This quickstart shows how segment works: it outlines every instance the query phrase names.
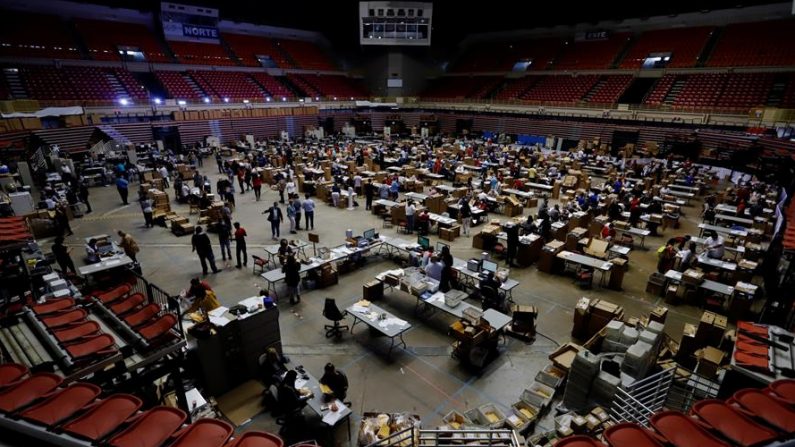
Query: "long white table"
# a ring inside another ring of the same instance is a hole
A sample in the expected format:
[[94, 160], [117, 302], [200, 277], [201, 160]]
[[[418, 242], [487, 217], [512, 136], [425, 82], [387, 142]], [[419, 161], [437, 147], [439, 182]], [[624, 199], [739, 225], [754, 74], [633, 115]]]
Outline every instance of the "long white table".
[[702, 237], [704, 232], [713, 230], [719, 233], [725, 234], [738, 237], [744, 238], [748, 236], [748, 231], [744, 230], [735, 230], [730, 228], [719, 226], [704, 223], [698, 224], [699, 230], [699, 236]]
[[315, 378], [312, 374], [305, 370], [303, 373], [299, 372], [296, 382], [296, 390], [304, 387], [309, 389], [312, 393], [312, 397], [307, 400], [307, 405], [317, 416], [321, 417], [322, 422], [328, 426], [335, 427], [344, 421], [348, 423], [348, 437], [351, 438], [350, 417], [352, 413], [351, 409], [338, 399], [333, 400], [337, 407], [337, 412], [331, 412], [330, 408], [331, 402], [326, 402], [320, 387], [319, 380]]
[[749, 219], [726, 214], [715, 214], [715, 221], [718, 222], [723, 221], [741, 225], [747, 227], [752, 227], [754, 223], [753, 219]]
[[[268, 256], [268, 262], [273, 264], [275, 268], [281, 264], [278, 262], [278, 257], [280, 245], [278, 244], [266, 245], [268, 246], [262, 247]], [[301, 254], [306, 258], [305, 248], [310, 245], [309, 243], [301, 240], [295, 240], [296, 245], [289, 245], [292, 249], [294, 253]]]
[[600, 280], [600, 286], [605, 283], [606, 276], [610, 271], [613, 265], [611, 262], [596, 258], [564, 250], [556, 255], [556, 257], [563, 260], [567, 263], [573, 263], [583, 265], [592, 268], [596, 271], [599, 271], [601, 275]]
[[[712, 292], [726, 296], [730, 296], [734, 292], [734, 287], [714, 281], [709, 280], [705, 280], [698, 285], [699, 287]], [[666, 279], [681, 283], [682, 281], [682, 273], [675, 270], [668, 270], [664, 275]]]
[[[411, 328], [411, 324], [404, 320], [400, 319], [383, 309], [371, 303], [365, 309], [356, 304], [350, 306], [345, 310], [355, 319], [350, 328], [351, 334], [357, 322], [361, 322], [385, 336], [390, 338], [390, 345], [387, 356], [391, 356], [392, 351], [396, 345], [407, 347], [402, 335]], [[396, 338], [401, 340], [396, 344]]]

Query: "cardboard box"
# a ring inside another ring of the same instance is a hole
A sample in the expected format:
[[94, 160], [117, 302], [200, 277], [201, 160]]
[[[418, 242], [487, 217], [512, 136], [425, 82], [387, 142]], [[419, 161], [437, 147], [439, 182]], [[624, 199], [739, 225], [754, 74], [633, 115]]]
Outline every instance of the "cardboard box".
[[448, 228], [441, 228], [439, 231], [439, 238], [448, 241], [454, 241], [460, 234], [460, 225], [454, 225]]
[[687, 269], [682, 275], [682, 281], [687, 284], [698, 285], [704, 282], [704, 273], [698, 270], [694, 269]]

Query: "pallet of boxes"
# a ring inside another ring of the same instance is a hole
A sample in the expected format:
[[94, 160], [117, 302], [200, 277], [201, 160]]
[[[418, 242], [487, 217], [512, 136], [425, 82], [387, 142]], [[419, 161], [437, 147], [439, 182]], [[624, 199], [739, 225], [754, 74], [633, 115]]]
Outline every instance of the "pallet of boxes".
[[215, 230], [217, 226], [223, 219], [223, 202], [217, 201], [213, 201], [208, 208], [200, 211], [198, 224], [205, 227], [209, 230]]
[[167, 226], [170, 218], [176, 214], [171, 211], [169, 197], [167, 193], [161, 190], [148, 187], [146, 193], [148, 197], [152, 202], [153, 212], [153, 221], [156, 223]]

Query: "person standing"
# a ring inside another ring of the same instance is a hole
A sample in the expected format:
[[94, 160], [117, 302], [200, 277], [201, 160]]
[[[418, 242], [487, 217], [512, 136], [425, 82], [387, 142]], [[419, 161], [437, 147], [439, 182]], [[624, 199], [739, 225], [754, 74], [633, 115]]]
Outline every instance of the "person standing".
[[78, 197], [81, 202], [85, 204], [87, 209], [86, 214], [87, 214], [92, 212], [92, 208], [89, 202], [89, 191], [85, 180], [80, 183], [78, 191]]
[[242, 252], [243, 266], [247, 266], [247, 260], [246, 241], [247, 233], [245, 229], [241, 226], [239, 222], [235, 222], [234, 225], [235, 230], [234, 232], [234, 236], [236, 244], [236, 257], [237, 263], [236, 268], [241, 269], [241, 254]]
[[288, 199], [288, 203], [286, 209], [287, 216], [290, 223], [290, 234], [295, 234], [298, 232], [295, 230], [296, 222], [295, 216], [296, 212], [294, 206], [293, 208], [293, 203], [292, 199]]
[[203, 272], [203, 275], [207, 275], [207, 265], [208, 261], [212, 269], [213, 273], [217, 273], [219, 271], [216, 266], [213, 252], [210, 240], [206, 233], [204, 233], [201, 226], [197, 226], [191, 240], [192, 246], [192, 252], [196, 252], [199, 257]]
[[441, 259], [443, 266], [440, 277], [440, 290], [445, 293], [451, 289], [452, 271], [453, 265], [454, 263], [453, 258], [450, 252], [449, 246], [445, 245], [442, 249], [441, 254]]
[[54, 219], [56, 223], [59, 230], [59, 235], [64, 235], [64, 233], [69, 233], [65, 236], [70, 236], [74, 234], [69, 223], [69, 219], [67, 214], [65, 205], [61, 204], [58, 204], [55, 209], [55, 215]]
[[145, 195], [140, 199], [140, 204], [145, 220], [145, 227], [149, 228], [154, 226], [153, 221], [153, 213], [152, 200]]
[[406, 220], [406, 224], [407, 230], [412, 234], [414, 230], [414, 218], [416, 209], [413, 200], [409, 200], [405, 207]]
[[294, 255], [289, 255], [285, 264], [284, 265], [282, 270], [285, 275], [285, 284], [287, 285], [288, 293], [290, 297], [290, 303], [293, 304], [300, 302], [300, 272], [301, 264], [296, 260]]
[[121, 175], [117, 178], [116, 183], [117, 189], [121, 199], [124, 205], [128, 205], [128, 190], [129, 182]]
[[308, 193], [304, 195], [306, 196], [302, 206], [304, 210], [305, 216], [305, 226], [307, 230], [314, 230], [314, 216], [315, 204]]
[[461, 201], [460, 208], [460, 213], [464, 235], [468, 237], [470, 233], [471, 217], [472, 213], [468, 198], [464, 197]]
[[292, 178], [288, 176], [285, 188], [288, 197], [291, 197], [297, 193], [296, 185]]
[[164, 188], [168, 188], [170, 187], [169, 182], [169, 173], [167, 168], [165, 164], [162, 164], [158, 170], [159, 175], [160, 175], [163, 180], [164, 185]]
[[263, 212], [263, 214], [267, 214], [267, 220], [271, 223], [272, 239], [277, 240], [280, 235], [280, 225], [283, 220], [283, 215], [281, 210], [279, 207], [277, 202], [274, 202], [272, 207]]
[[77, 274], [74, 264], [70, 256], [71, 249], [66, 247], [64, 244], [64, 239], [61, 235], [55, 238], [52, 248], [52, 252], [64, 275], [65, 275], [69, 269], [73, 274]]
[[[297, 195], [293, 199], [293, 205], [295, 213], [296, 227], [297, 231], [301, 230], [300, 224], [301, 218], [302, 203]], [[290, 197], [293, 197], [291, 194]]]
[[286, 181], [283, 177], [278, 180], [278, 184], [277, 186], [280, 197], [280, 203], [284, 204], [285, 202], [284, 194], [286, 186]]
[[124, 251], [127, 256], [131, 258], [133, 262], [138, 263], [137, 258], [137, 254], [140, 250], [138, 244], [131, 235], [119, 229], [118, 234], [120, 238], [119, 245]]
[[262, 183], [262, 179], [260, 174], [261, 173], [257, 172], [253, 174], [252, 183], [255, 196], [256, 201], [259, 201], [261, 196]]
[[507, 265], [513, 267], [515, 258], [518, 250], [519, 238], [519, 226], [515, 224], [507, 224], [505, 228], [507, 238], [506, 261]]
[[364, 191], [366, 202], [366, 210], [371, 210], [374, 192], [374, 187], [371, 182], [369, 180], [365, 183], [364, 187]]
[[227, 256], [230, 262], [232, 260], [231, 247], [231, 228], [227, 226], [226, 222], [222, 220], [218, 225], [218, 229], [217, 229], [220, 248], [221, 248], [222, 258], [226, 266]]

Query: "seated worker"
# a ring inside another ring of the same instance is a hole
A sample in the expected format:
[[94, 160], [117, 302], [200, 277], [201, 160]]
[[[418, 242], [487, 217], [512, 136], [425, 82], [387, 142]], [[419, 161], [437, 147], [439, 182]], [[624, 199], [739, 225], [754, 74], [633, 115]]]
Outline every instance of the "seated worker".
[[715, 230], [711, 230], [708, 238], [704, 241], [704, 246], [707, 252], [707, 257], [719, 260], [723, 258], [725, 249], [724, 246], [724, 240]]
[[425, 272], [427, 276], [438, 281], [441, 281], [442, 271], [444, 267], [438, 256], [434, 255], [428, 264], [425, 268]]
[[610, 241], [614, 240], [616, 235], [616, 231], [612, 223], [608, 222], [603, 227], [601, 231], [601, 235], [602, 239], [609, 242]]
[[86, 262], [90, 264], [96, 263], [100, 262], [100, 258], [97, 249], [97, 240], [93, 238], [88, 242], [85, 247], [86, 253]]
[[272, 385], [279, 385], [281, 382], [284, 375], [288, 370], [281, 355], [275, 350], [277, 349], [271, 347], [267, 349], [265, 353], [261, 355], [258, 361], [261, 372], [261, 379], [264, 385], [268, 388]]
[[285, 423], [282, 430], [288, 430], [287, 426], [300, 420], [300, 414], [301, 410], [306, 404], [309, 396], [300, 396], [295, 387], [295, 383], [297, 378], [297, 372], [294, 370], [289, 370], [284, 376], [281, 383], [278, 388], [278, 392], [277, 413], [285, 416]]
[[501, 285], [501, 281], [495, 277], [494, 273], [489, 271], [479, 282], [479, 287], [481, 295], [482, 304], [482, 308], [484, 311], [490, 308], [495, 309], [499, 311], [503, 310], [504, 304], [504, 295], [501, 294], [499, 289]]
[[343, 402], [347, 394], [348, 386], [348, 380], [345, 374], [341, 371], [337, 370], [332, 363], [327, 363], [324, 368], [324, 374], [319, 381], [322, 384], [330, 388], [335, 398], [338, 399]]
[[427, 209], [423, 209], [421, 213], [418, 215], [416, 225], [417, 229], [420, 234], [427, 234], [430, 230], [430, 217], [429, 213]]
[[186, 292], [184, 297], [188, 299], [193, 298], [193, 301], [189, 308], [183, 313], [186, 315], [200, 310], [205, 314], [221, 306], [214, 292], [206, 282], [201, 281], [197, 278], [191, 279], [191, 287]]
[[286, 261], [287, 257], [294, 254], [293, 248], [291, 247], [286, 239], [280, 239], [280, 245], [278, 251], [278, 257], [281, 265], [284, 266]]

